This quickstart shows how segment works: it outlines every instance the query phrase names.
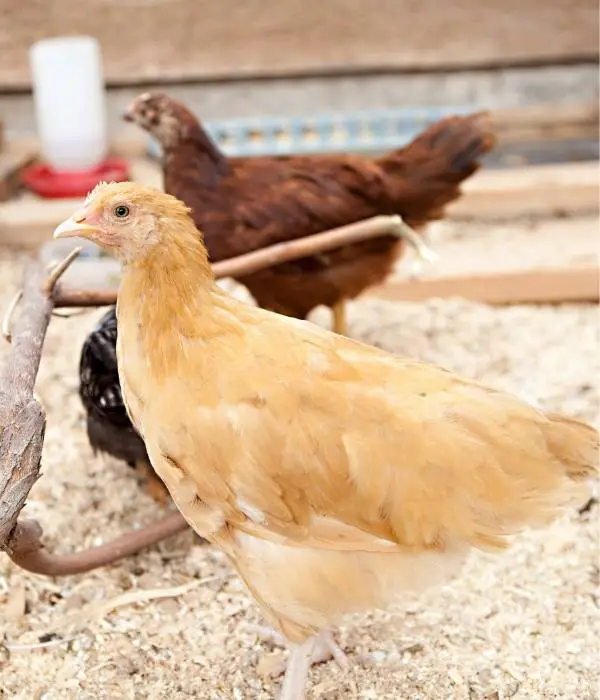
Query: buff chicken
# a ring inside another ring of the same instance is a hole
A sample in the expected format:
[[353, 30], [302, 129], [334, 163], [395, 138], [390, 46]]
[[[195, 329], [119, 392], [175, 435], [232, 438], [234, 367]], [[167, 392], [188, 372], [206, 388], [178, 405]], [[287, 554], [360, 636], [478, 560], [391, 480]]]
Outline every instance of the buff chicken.
[[269, 623], [289, 643], [290, 653], [280, 698], [302, 700], [312, 661], [331, 655], [348, 664], [331, 631], [343, 614], [386, 606], [408, 589], [418, 590], [456, 573], [471, 548], [500, 551], [524, 528], [543, 526], [584, 496], [598, 465], [598, 432], [573, 418], [544, 412], [512, 396], [455, 375], [439, 367], [396, 356], [310, 324], [246, 304], [229, 296], [216, 284], [206, 250], [187, 206], [168, 194], [129, 183], [98, 185], [81, 208], [55, 230], [55, 237], [83, 236], [105, 248], [125, 264], [117, 305], [118, 332], [117, 359], [123, 399], [132, 422], [143, 439], [152, 465], [192, 529], [224, 551]]

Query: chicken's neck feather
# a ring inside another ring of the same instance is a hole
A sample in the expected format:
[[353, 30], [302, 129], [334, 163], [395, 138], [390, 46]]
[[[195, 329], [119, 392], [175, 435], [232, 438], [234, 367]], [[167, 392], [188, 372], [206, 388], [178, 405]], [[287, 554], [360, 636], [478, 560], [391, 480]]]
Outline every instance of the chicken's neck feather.
[[[201, 125], [197, 123], [187, 123], [180, 131], [179, 138], [172, 144], [164, 145], [165, 184], [167, 191], [172, 191], [172, 187], [182, 181], [186, 182], [191, 176], [195, 184], [199, 178], [206, 187], [216, 187], [222, 177], [228, 175], [231, 169], [228, 160]], [[190, 163], [193, 163], [193, 168], [190, 173]]]
[[157, 378], [173, 372], [185, 355], [189, 342], [202, 343], [231, 332], [239, 333], [242, 326], [230, 309], [230, 298], [217, 286], [202, 239], [194, 225], [187, 220], [170, 222], [168, 230], [162, 233], [162, 242], [141, 259], [125, 265], [118, 297], [117, 310], [119, 328], [126, 323], [138, 329], [136, 337]]

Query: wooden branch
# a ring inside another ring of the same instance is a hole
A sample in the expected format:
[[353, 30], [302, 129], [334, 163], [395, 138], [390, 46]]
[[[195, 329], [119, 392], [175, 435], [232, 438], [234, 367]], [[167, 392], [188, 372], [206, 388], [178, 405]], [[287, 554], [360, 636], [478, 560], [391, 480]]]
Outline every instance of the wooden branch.
[[2, 330], [12, 341], [12, 349], [4, 371], [0, 378], [0, 550], [11, 550], [10, 539], [16, 525], [18, 516], [33, 485], [39, 476], [45, 425], [45, 412], [33, 394], [41, 357], [43, 343], [54, 304], [52, 297], [56, 283], [80, 250], [74, 251], [48, 274], [39, 264], [28, 265], [25, 270], [23, 292], [21, 300], [21, 313], [15, 325], [14, 337], [10, 327], [10, 315]]
[[26, 520], [17, 523], [10, 541], [11, 545], [8, 553], [14, 563], [24, 569], [33, 573], [50, 576], [59, 576], [81, 574], [112, 563], [186, 530], [189, 526], [179, 512], [164, 517], [140, 530], [132, 531], [106, 544], [69, 555], [49, 555], [44, 549], [41, 541], [42, 529], [36, 521]]
[[113, 289], [91, 289], [87, 290], [83, 289], [73, 289], [60, 287], [57, 291], [55, 299], [55, 305], [59, 308], [90, 307], [98, 307], [115, 305], [117, 297], [117, 291]]
[[35, 381], [40, 361], [43, 342], [53, 306], [53, 301], [43, 288], [47, 276], [39, 264], [26, 266], [21, 311], [13, 332], [12, 348], [6, 367], [0, 379], [0, 549], [6, 549], [18, 516], [32, 487], [39, 475], [41, 453], [45, 428], [45, 413], [33, 394]]
[[[421, 257], [431, 257], [432, 253], [422, 241], [414, 233], [398, 216], [378, 216], [373, 218], [300, 239], [278, 244], [213, 264], [213, 270], [217, 278], [233, 277], [238, 279], [262, 269], [369, 239], [387, 235], [396, 235], [407, 238], [418, 250]], [[55, 298], [55, 306], [62, 307], [103, 306], [116, 303], [116, 291], [108, 290], [84, 290], [70, 289], [66, 288], [58, 288]]]
[[40, 472], [41, 456], [46, 421], [44, 411], [34, 396], [34, 389], [44, 338], [53, 308], [53, 294], [56, 283], [82, 249], [75, 249], [48, 274], [38, 263], [26, 266], [21, 311], [12, 334], [10, 330], [10, 314], [7, 315], [6, 334], [13, 336], [13, 347], [0, 383], [0, 549], [6, 551], [16, 564], [31, 572], [53, 576], [82, 573], [125, 557], [186, 529], [188, 525], [179, 513], [172, 514], [141, 530], [128, 533], [105, 545], [69, 555], [51, 555], [44, 550], [41, 542], [42, 528], [35, 520], [16, 521]]
[[377, 216], [369, 219], [333, 229], [322, 233], [275, 245], [214, 264], [213, 268], [217, 277], [226, 277], [241, 278], [254, 272], [286, 262], [371, 239], [387, 235], [395, 235], [408, 239], [422, 257], [426, 258], [432, 254], [422, 240], [398, 216]]
[[441, 298], [458, 297], [487, 304], [502, 305], [527, 303], [598, 302], [600, 286], [599, 270], [597, 266], [556, 268], [527, 271], [514, 271], [492, 274], [423, 279], [416, 281], [391, 281], [369, 290], [367, 294], [394, 301], [421, 301], [432, 298]]

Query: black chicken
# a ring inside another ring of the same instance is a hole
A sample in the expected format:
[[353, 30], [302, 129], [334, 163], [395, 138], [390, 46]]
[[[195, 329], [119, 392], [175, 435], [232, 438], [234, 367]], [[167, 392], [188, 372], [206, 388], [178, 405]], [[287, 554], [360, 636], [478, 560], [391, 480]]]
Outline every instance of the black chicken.
[[80, 377], [79, 393], [87, 415], [87, 430], [88, 438], [94, 452], [105, 452], [126, 463], [137, 471], [142, 479], [149, 494], [162, 505], [166, 505], [169, 500], [168, 493], [163, 483], [156, 475], [150, 463], [144, 443], [129, 419], [122, 398], [119, 381], [116, 355], [117, 321], [114, 306], [103, 317], [84, 342], [81, 354], [79, 371]]

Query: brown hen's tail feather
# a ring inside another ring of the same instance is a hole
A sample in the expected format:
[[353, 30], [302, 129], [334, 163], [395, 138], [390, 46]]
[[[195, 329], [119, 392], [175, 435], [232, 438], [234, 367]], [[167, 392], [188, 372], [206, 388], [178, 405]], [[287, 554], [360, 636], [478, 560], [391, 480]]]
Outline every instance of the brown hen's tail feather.
[[409, 225], [415, 226], [442, 217], [444, 206], [459, 196], [461, 183], [479, 169], [481, 158], [495, 146], [496, 138], [490, 126], [490, 118], [488, 112], [479, 112], [465, 116], [451, 116], [434, 123], [404, 148], [392, 152], [378, 159], [378, 163], [388, 175], [388, 186], [395, 205]]

